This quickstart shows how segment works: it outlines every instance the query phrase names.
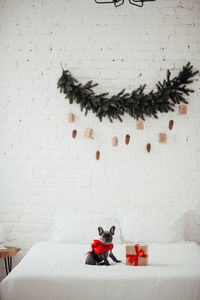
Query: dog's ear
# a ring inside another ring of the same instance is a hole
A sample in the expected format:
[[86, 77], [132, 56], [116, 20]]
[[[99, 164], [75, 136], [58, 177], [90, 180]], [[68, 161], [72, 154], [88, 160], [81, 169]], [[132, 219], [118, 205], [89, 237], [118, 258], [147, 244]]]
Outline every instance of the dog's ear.
[[102, 227], [98, 227], [98, 231], [100, 236], [102, 235], [104, 231]]
[[115, 226], [112, 226], [110, 229], [111, 234], [114, 235], [115, 231]]

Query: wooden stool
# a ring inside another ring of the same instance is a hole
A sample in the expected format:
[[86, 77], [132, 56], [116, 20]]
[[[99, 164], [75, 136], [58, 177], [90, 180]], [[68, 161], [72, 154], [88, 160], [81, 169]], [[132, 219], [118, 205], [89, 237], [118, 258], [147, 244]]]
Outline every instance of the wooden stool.
[[4, 246], [7, 248], [5, 249], [0, 249], [0, 258], [4, 258], [6, 271], [6, 275], [7, 275], [11, 272], [12, 268], [12, 257], [16, 255], [21, 249], [19, 248], [14, 247], [10, 247]]

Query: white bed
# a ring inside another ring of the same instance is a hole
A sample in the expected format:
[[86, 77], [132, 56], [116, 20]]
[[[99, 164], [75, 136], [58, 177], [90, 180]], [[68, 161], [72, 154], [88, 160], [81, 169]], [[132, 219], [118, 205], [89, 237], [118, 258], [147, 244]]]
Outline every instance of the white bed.
[[24, 258], [3, 281], [0, 286], [0, 292], [1, 300], [81, 300], [131, 300], [135, 299], [140, 300], [200, 300], [200, 248], [194, 243], [158, 244], [149, 244], [149, 266], [143, 267], [134, 267], [125, 265], [125, 245], [115, 245], [114, 252], [117, 258], [124, 261], [119, 264], [111, 263], [111, 266], [90, 266], [84, 264], [85, 254], [88, 250], [88, 245], [67, 244], [63, 243], [43, 242], [32, 247], [32, 248]]

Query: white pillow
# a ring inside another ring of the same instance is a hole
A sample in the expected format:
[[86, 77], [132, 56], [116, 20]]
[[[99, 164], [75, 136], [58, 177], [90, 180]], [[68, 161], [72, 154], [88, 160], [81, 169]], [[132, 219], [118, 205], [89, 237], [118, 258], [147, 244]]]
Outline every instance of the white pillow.
[[99, 238], [98, 231], [99, 226], [103, 227], [104, 230], [108, 230], [114, 225], [116, 226], [116, 230], [113, 239], [113, 243], [120, 243], [121, 241], [120, 236], [120, 232], [118, 223], [116, 219], [115, 220], [105, 216], [106, 215], [95, 215], [71, 214], [66, 215], [57, 215], [55, 218], [52, 237], [52, 241], [56, 242], [75, 243], [87, 243], [91, 244], [95, 238]]
[[123, 242], [163, 242], [167, 243], [176, 242], [184, 240], [185, 221], [186, 211], [182, 209], [178, 210], [165, 208], [166, 209], [159, 209], [155, 208], [147, 209], [139, 209], [141, 208], [130, 211], [122, 212], [120, 214], [120, 225], [122, 233], [122, 238]]
[[189, 209], [186, 218], [186, 227], [185, 234], [186, 240], [190, 241], [194, 241], [198, 244], [200, 244], [200, 208], [196, 207], [196, 208]]

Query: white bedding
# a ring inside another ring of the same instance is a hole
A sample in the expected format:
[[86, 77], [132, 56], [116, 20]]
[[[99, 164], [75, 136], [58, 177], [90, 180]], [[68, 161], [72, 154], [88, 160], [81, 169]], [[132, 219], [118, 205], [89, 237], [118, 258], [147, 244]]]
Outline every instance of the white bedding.
[[200, 248], [194, 243], [162, 244], [149, 244], [149, 266], [143, 267], [134, 267], [125, 265], [125, 245], [115, 245], [113, 252], [117, 258], [124, 261], [119, 264], [111, 263], [111, 266], [89, 266], [84, 264], [85, 254], [89, 249], [88, 245], [76, 245], [47, 242], [42, 242], [34, 246], [24, 258], [3, 281], [0, 286], [0, 300], [97, 300], [161, 300], [200, 300]]

